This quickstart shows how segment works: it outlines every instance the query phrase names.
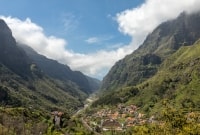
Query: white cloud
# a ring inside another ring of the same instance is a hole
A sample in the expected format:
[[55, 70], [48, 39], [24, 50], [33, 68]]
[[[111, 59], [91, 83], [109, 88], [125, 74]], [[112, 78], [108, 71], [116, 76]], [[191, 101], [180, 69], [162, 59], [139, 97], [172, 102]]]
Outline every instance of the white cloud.
[[119, 24], [119, 30], [123, 33], [129, 35], [133, 38], [133, 40], [132, 47], [133, 45], [135, 49], [136, 48], [141, 44], [148, 33], [152, 32], [153, 29], [162, 22], [177, 17], [181, 12], [185, 11], [189, 13], [199, 10], [200, 5], [200, 1], [198, 0], [151, 0], [147, 0], [139, 7], [135, 8], [126, 10], [116, 15], [116, 19]]
[[85, 42], [87, 42], [89, 44], [99, 44], [105, 41], [107, 41], [113, 38], [113, 36], [100, 36], [98, 37], [91, 37], [85, 40]]
[[122, 43], [115, 43], [117, 44], [112, 44], [107, 47], [109, 49], [115, 49], [123, 47], [121, 46], [126, 46]]
[[[133, 39], [130, 45], [125, 46], [109, 51], [101, 50], [95, 53], [85, 54], [76, 53], [70, 50], [67, 50], [67, 41], [61, 38], [53, 36], [46, 36], [44, 33], [43, 28], [34, 23], [28, 18], [25, 20], [21, 20], [17, 18], [7, 17], [1, 16], [8, 24], [12, 30], [14, 36], [18, 42], [24, 43], [30, 46], [40, 53], [50, 58], [57, 60], [62, 63], [70, 66], [73, 70], [77, 70], [81, 71], [86, 74], [94, 77], [102, 78], [111, 66], [117, 61], [137, 48], [143, 41], [146, 35], [152, 31], [157, 25], [166, 20], [174, 18], [183, 11], [192, 12], [198, 10], [200, 6], [200, 1], [198, 0], [146, 0], [141, 6], [136, 8], [127, 10], [116, 15], [116, 19], [119, 24], [119, 30], [125, 34], [130, 35]], [[96, 43], [102, 41], [102, 39], [98, 37], [93, 37], [86, 40], [89, 43]], [[68, 20], [64, 20], [67, 31], [71, 26], [71, 22]], [[105, 40], [109, 40], [107, 36], [107, 39], [102, 38]], [[113, 46], [116, 47], [117, 45]]]
[[71, 13], [63, 13], [61, 17], [61, 20], [64, 26], [64, 30], [67, 32], [70, 32], [74, 30], [78, 27], [79, 23], [79, 18], [75, 17], [76, 16]]
[[85, 41], [90, 44], [98, 43], [100, 40], [99, 38], [95, 37], [91, 37], [86, 40]]
[[4, 19], [12, 30], [14, 36], [18, 42], [23, 43], [28, 45], [34, 49], [39, 53], [44, 55], [50, 58], [57, 60], [62, 63], [65, 64], [69, 65], [73, 70], [77, 70], [81, 71], [86, 74], [95, 77], [102, 78], [111, 66], [118, 60], [124, 57], [127, 53], [123, 49], [119, 49], [115, 51], [109, 51], [109, 52], [101, 50], [100, 51], [95, 53], [85, 54], [76, 53], [70, 50], [67, 50], [67, 41], [61, 38], [60, 38], [53, 36], [46, 36], [44, 33], [43, 28], [34, 23], [28, 18], [25, 20], [21, 20], [17, 18], [0, 16], [0, 18]]

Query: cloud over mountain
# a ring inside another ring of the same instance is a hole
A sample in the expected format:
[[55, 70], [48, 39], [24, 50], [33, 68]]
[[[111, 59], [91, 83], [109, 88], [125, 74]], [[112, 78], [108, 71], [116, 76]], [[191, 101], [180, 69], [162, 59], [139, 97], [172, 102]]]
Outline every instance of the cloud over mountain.
[[60, 38], [53, 36], [49, 36], [45, 35], [43, 28], [36, 24], [31, 21], [32, 20], [28, 18], [25, 20], [21, 20], [17, 18], [1, 16], [0, 18], [4, 19], [12, 30], [13, 34], [17, 41], [18, 42], [29, 45], [31, 47], [39, 53], [48, 57], [49, 58], [57, 60], [62, 63], [65, 64], [69, 65], [73, 70], [78, 70], [88, 75], [93, 76], [100, 78], [102, 78], [110, 67], [118, 60], [122, 58], [126, 55], [127, 52], [126, 52], [122, 49], [106, 52], [108, 51], [100, 50], [100, 51], [88, 54], [84, 54], [76, 53], [71, 50], [67, 50], [67, 41], [61, 38]]
[[[142, 43], [146, 36], [148, 34], [159, 24], [164, 21], [177, 17], [181, 12], [185, 11], [189, 12], [193, 12], [198, 10], [200, 6], [200, 0], [181, 0], [183, 1], [175, 0], [161, 0], [163, 1], [155, 0], [146, 0], [142, 5], [136, 8], [126, 10], [116, 15], [116, 20], [119, 25], [119, 31], [123, 33], [132, 37], [132, 42], [128, 45], [120, 46], [109, 51], [105, 49], [106, 50], [100, 50], [96, 52], [85, 54], [77, 53], [72, 50], [67, 49], [67, 42], [65, 39], [53, 36], [47, 36], [44, 31], [42, 27], [37, 24], [33, 22], [28, 18], [25, 20], [21, 20], [17, 18], [1, 16], [0, 18], [4, 19], [12, 30], [13, 34], [17, 41], [26, 44], [30, 46], [34, 49], [39, 53], [44, 55], [50, 58], [57, 60], [62, 63], [70, 66], [73, 70], [77, 70], [81, 71], [86, 74], [95, 77], [102, 78], [116, 61], [117, 61], [133, 51]], [[95, 37], [89, 38], [82, 42], [87, 42], [91, 44], [99, 41], [101, 39]], [[68, 29], [71, 23], [65, 20]]]
[[146, 0], [141, 6], [133, 9], [128, 9], [116, 15], [116, 19], [119, 24], [119, 31], [120, 31], [125, 34], [130, 35], [133, 39], [133, 46], [138, 47], [142, 42], [147, 35], [148, 34], [158, 25], [162, 22], [166, 21], [170, 19], [176, 18], [181, 12], [185, 11], [189, 13], [199, 10], [200, 5], [200, 1], [198, 0], [180, 0], [182, 1], [176, 0], [160, 0], [162, 1], [156, 0]]

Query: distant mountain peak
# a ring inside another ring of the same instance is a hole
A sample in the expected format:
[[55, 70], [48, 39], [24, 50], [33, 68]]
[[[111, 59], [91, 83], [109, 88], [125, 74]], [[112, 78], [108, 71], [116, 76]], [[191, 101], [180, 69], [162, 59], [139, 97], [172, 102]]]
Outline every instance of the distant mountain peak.
[[4, 20], [0, 19], [0, 33], [4, 32], [4, 34], [7, 33], [7, 34], [11, 34], [12, 32], [11, 31]]
[[12, 46], [16, 45], [16, 42], [13, 36], [12, 37], [12, 32], [4, 20], [0, 19], [0, 39], [1, 43], [0, 41], [0, 48], [2, 46], [6, 46], [4, 45], [8, 46]]
[[7, 24], [6, 24], [4, 20], [0, 19], [0, 63], [1, 63], [10, 69], [10, 70], [14, 72], [22, 77], [30, 77], [31, 75], [30, 67], [31, 61], [27, 56], [24, 51], [16, 46], [16, 41], [12, 35], [12, 33], [10, 29]]

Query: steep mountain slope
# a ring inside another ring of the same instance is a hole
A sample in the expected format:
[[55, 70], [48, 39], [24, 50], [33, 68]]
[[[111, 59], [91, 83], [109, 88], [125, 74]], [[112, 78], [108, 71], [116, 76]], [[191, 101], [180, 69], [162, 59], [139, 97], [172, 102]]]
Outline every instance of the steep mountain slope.
[[[45, 69], [44, 67], [44, 71], [33, 59], [28, 57], [24, 50], [23, 50], [16, 45], [16, 42], [12, 35], [11, 31], [3, 20], [0, 20], [0, 104], [2, 105], [18, 107], [30, 107], [36, 109], [48, 110], [48, 111], [57, 109], [66, 111], [70, 113], [74, 111], [83, 106], [83, 102], [88, 95], [88, 91], [86, 91], [85, 85], [89, 87], [88, 81], [84, 81], [79, 84], [70, 80], [62, 80], [46, 73]], [[54, 63], [61, 67], [61, 71], [64, 69], [70, 69], [66, 66], [57, 64], [57, 62], [44, 58], [44, 62], [51, 63], [52, 62], [53, 64], [47, 66], [53, 66]], [[85, 76], [80, 73], [75, 72], [80, 78]], [[54, 75], [60, 69], [55, 69]], [[74, 74], [70, 74], [71, 76], [76, 75]], [[81, 89], [81, 87], [85, 88], [85, 89]], [[55, 66], [52, 68], [56, 68]], [[39, 57], [43, 58], [42, 56]]]
[[11, 70], [15, 72], [17, 74], [23, 77], [29, 77], [31, 76], [31, 72], [29, 67], [31, 63], [30, 59], [27, 57], [26, 56], [25, 52], [21, 50], [21, 49], [16, 46], [16, 42], [14, 38], [11, 36], [12, 34], [11, 30], [8, 27], [3, 20], [0, 20], [0, 63], [4, 64], [6, 66]]
[[110, 90], [114, 90], [120, 88], [120, 87], [136, 85], [155, 75], [162, 61], [172, 54], [182, 46], [188, 46], [193, 44], [200, 36], [200, 13], [188, 14], [182, 13], [178, 18], [161, 24], [150, 34], [147, 37], [143, 44], [135, 51], [131, 54], [127, 56], [123, 59], [117, 62], [112, 68], [103, 80], [102, 87], [106, 91]]
[[146, 111], [150, 111], [154, 109], [153, 111], [158, 111], [164, 101], [166, 100], [177, 108], [183, 108], [186, 110], [188, 110], [192, 108], [193, 110], [198, 109], [199, 109], [200, 105], [199, 103], [200, 99], [199, 95], [200, 95], [199, 85], [200, 83], [200, 59], [199, 55], [200, 51], [200, 40], [198, 40], [194, 45], [181, 47], [177, 52], [165, 60], [161, 66], [161, 67], [157, 74], [152, 78], [142, 84], [138, 85], [138, 88], [142, 91], [140, 97], [135, 97], [134, 101], [135, 100], [138, 103], [143, 100], [144, 104], [142, 105], [141, 103], [141, 107]]
[[99, 90], [101, 83], [101, 81], [95, 78], [94, 78], [87, 76], [86, 77], [87, 79], [90, 87], [92, 91], [93, 92], [97, 92], [95, 91]]
[[51, 77], [65, 82], [67, 81], [67, 82], [71, 81], [71, 83], [75, 83], [82, 91], [88, 94], [93, 92], [94, 91], [98, 90], [100, 85], [100, 81], [97, 80], [89, 77], [85, 75], [78, 71], [73, 71], [66, 65], [61, 64], [54, 60], [46, 58], [45, 56], [41, 55], [36, 52], [31, 48], [25, 45], [19, 44], [18, 44], [26, 53], [33, 61], [35, 63], [36, 63], [39, 68], [46, 74]]
[[105, 104], [110, 105], [115, 105], [119, 103], [130, 104], [134, 104], [140, 107], [140, 111], [143, 111], [147, 113], [154, 113], [158, 112], [163, 108], [163, 104], [166, 102], [172, 105], [178, 109], [183, 109], [187, 111], [191, 110], [199, 110], [200, 104], [200, 72], [200, 40], [191, 46], [185, 46], [181, 47], [178, 51], [164, 60], [157, 72], [153, 77], [135, 86], [124, 87], [116, 91], [112, 91], [108, 94], [106, 94], [101, 98], [94, 103], [93, 106]]
[[199, 58], [200, 50], [200, 39], [199, 41], [194, 44], [196, 45], [186, 47], [182, 47], [174, 54], [165, 60], [161, 66], [160, 70], [158, 72], [154, 77], [139, 85], [138, 86], [139, 91], [138, 96], [132, 97], [129, 100], [129, 102], [135, 102], [136, 104], [140, 104], [141, 108], [145, 111], [159, 111], [159, 108], [161, 108], [163, 101], [167, 101], [173, 105], [177, 108], [183, 108], [186, 110], [188, 110], [192, 108], [193, 110], [198, 109], [199, 109], [200, 105], [199, 103], [200, 101], [199, 97], [200, 93], [199, 87], [200, 79], [200, 56]]

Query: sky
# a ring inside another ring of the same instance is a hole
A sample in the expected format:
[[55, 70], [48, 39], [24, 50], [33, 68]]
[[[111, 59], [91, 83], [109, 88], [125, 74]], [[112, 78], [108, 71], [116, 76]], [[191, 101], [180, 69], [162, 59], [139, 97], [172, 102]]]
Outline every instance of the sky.
[[141, 45], [147, 35], [153, 31], [159, 24], [170, 19], [176, 18], [181, 12], [185, 11], [191, 13], [199, 10], [200, 6], [200, 0], [119, 0], [51, 0], [4, 0], [0, 0], [0, 18], [4, 19], [10, 27], [17, 42], [25, 44], [31, 47], [39, 53], [49, 58], [54, 59], [63, 64], [70, 66], [72, 70], [78, 70], [89, 76], [97, 78], [101, 80], [108, 72], [113, 65], [119, 60], [131, 53]]

